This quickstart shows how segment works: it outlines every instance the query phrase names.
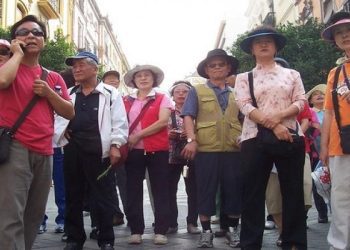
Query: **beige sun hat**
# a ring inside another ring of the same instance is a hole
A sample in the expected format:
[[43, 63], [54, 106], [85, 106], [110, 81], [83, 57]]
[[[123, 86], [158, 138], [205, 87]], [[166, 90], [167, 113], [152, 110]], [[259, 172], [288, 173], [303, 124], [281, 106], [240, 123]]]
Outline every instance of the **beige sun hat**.
[[138, 72], [145, 70], [149, 70], [150, 71], [156, 76], [155, 79], [155, 86], [153, 87], [157, 87], [160, 85], [164, 78], [164, 72], [159, 68], [155, 66], [151, 65], [137, 65], [132, 69], [127, 72], [124, 76], [124, 81], [127, 86], [134, 88], [136, 88], [134, 81], [134, 75]]
[[326, 91], [326, 84], [319, 84], [315, 86], [309, 91], [308, 91], [306, 95], [307, 99], [309, 99], [313, 93], [313, 92], [318, 91], [322, 92], [324, 95]]

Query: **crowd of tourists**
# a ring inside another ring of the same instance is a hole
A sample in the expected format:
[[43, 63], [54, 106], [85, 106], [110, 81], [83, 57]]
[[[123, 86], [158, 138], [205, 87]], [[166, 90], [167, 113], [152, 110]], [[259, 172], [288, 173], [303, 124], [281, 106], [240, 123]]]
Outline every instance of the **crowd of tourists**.
[[[129, 245], [142, 245], [145, 228], [143, 196], [146, 179], [154, 217], [154, 245], [168, 245], [168, 235], [178, 232], [177, 192], [179, 180], [183, 175], [187, 197], [187, 233], [199, 235], [197, 248], [214, 248], [214, 237], [225, 236], [229, 247], [250, 250], [262, 248], [264, 227], [277, 226], [279, 234], [276, 244], [283, 249], [307, 250], [307, 214], [311, 206], [315, 203], [319, 223], [328, 223], [328, 207], [313, 182], [310, 174], [320, 165], [327, 166], [332, 182], [330, 205], [332, 213], [328, 239], [331, 249], [341, 250], [350, 249], [350, 172], [347, 167], [350, 162], [350, 115], [350, 84], [347, 73], [350, 69], [350, 13], [340, 12], [332, 16], [321, 36], [327, 42], [335, 44], [346, 55], [341, 64], [330, 71], [326, 84], [318, 84], [306, 93], [300, 74], [285, 60], [276, 56], [288, 43], [285, 36], [269, 26], [256, 27], [240, 44], [240, 48], [254, 59], [255, 65], [251, 71], [239, 73], [239, 61], [222, 49], [210, 50], [197, 67], [198, 75], [206, 79], [205, 83], [194, 85], [185, 80], [175, 81], [167, 94], [159, 88], [164, 78], [164, 71], [155, 65], [136, 65], [123, 76], [114, 70], [107, 71], [99, 79], [99, 60], [94, 53], [83, 51], [65, 59], [67, 70], [57, 73], [41, 66], [39, 60], [47, 38], [46, 26], [36, 17], [29, 14], [11, 27], [11, 42], [0, 39], [0, 249], [31, 250], [37, 234], [47, 231], [45, 209], [53, 179], [57, 209], [55, 233], [62, 233], [62, 241], [66, 242], [64, 250], [81, 250], [87, 238], [84, 228], [84, 212], [88, 211], [91, 218], [90, 238], [95, 239], [101, 250], [113, 250], [115, 242], [114, 227], [125, 223], [130, 230]], [[121, 78], [133, 92], [123, 96], [118, 89]], [[219, 213], [220, 231], [212, 231], [211, 217]], [[264, 221], [267, 208], [269, 220]]]

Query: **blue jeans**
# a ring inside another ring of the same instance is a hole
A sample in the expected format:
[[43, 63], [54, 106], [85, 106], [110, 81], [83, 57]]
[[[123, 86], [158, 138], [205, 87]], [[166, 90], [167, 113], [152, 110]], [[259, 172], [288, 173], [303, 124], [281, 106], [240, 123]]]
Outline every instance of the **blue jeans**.
[[[52, 177], [54, 184], [55, 199], [55, 203], [58, 209], [58, 215], [57, 215], [55, 220], [56, 224], [63, 224], [64, 226], [65, 206], [65, 190], [64, 186], [63, 165], [63, 160], [64, 156], [62, 148], [54, 148], [53, 163], [53, 170]], [[46, 214], [45, 215], [42, 224], [42, 225], [46, 225], [46, 222], [48, 218]]]

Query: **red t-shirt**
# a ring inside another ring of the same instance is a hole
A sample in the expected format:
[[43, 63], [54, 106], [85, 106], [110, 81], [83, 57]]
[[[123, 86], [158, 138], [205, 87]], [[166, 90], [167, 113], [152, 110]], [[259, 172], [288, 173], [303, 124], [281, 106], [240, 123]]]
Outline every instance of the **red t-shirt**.
[[[17, 131], [14, 138], [17, 140], [30, 150], [45, 155], [53, 154], [52, 143], [52, 139], [54, 128], [54, 113], [52, 107], [46, 98], [40, 98]], [[33, 96], [34, 95], [32, 86], [35, 79], [40, 78], [42, 70], [40, 66], [31, 67], [21, 64], [17, 72], [16, 78], [7, 89], [0, 90], [0, 126], [12, 127], [19, 116]], [[70, 100], [65, 83], [61, 76], [57, 72], [50, 71], [46, 81], [53, 90], [56, 86], [60, 86], [61, 89], [60, 94], [65, 100]]]

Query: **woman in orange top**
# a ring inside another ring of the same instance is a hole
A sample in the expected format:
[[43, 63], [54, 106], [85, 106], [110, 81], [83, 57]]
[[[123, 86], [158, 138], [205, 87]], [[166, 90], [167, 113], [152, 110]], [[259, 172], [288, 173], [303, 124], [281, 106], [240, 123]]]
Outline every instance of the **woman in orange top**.
[[[333, 105], [333, 99], [332, 94], [336, 93], [339, 108], [340, 120], [340, 126], [345, 126], [350, 124], [350, 107], [349, 74], [345, 73], [350, 71], [350, 67], [349, 58], [342, 65], [331, 70], [328, 76], [327, 86], [325, 96], [325, 111], [321, 136], [321, 146], [320, 159], [325, 165], [329, 166], [332, 184], [331, 193], [332, 219], [327, 239], [332, 249], [350, 249], [350, 192], [350, 170], [349, 166], [350, 162], [350, 154], [344, 154], [340, 141], [340, 137], [337, 123], [335, 117], [335, 109]], [[350, 14], [345, 12], [339, 12], [331, 17], [329, 26], [323, 31], [322, 36], [324, 40], [335, 43], [337, 47], [345, 52], [347, 58], [350, 57]], [[337, 69], [340, 70], [338, 80], [336, 76]], [[337, 85], [336, 89], [333, 86], [335, 81]]]

